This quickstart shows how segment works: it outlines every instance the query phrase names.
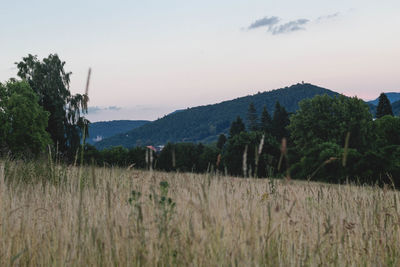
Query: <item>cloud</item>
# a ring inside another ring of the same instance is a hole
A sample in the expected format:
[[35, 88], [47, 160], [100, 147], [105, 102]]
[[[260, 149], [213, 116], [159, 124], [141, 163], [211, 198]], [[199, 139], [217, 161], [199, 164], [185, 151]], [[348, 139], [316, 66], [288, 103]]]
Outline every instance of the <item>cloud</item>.
[[92, 114], [97, 113], [104, 111], [111, 111], [109, 110], [113, 111], [117, 111], [121, 109], [121, 107], [114, 106], [104, 107], [94, 106], [92, 106], [88, 108], [88, 113]]
[[265, 17], [255, 21], [246, 29], [251, 30], [262, 27], [266, 27], [268, 28], [267, 32], [271, 33], [272, 35], [276, 35], [289, 33], [302, 30], [306, 30], [306, 25], [310, 23], [319, 23], [327, 20], [331, 20], [337, 18], [342, 14], [340, 12], [336, 12], [328, 15], [321, 16], [315, 19], [311, 20], [304, 18], [299, 19], [290, 21], [285, 23], [280, 23], [282, 19], [276, 16]]
[[261, 19], [257, 20], [251, 24], [248, 28], [248, 30], [257, 29], [255, 28], [264, 27], [270, 27], [270, 28], [278, 23], [279, 23], [280, 20], [281, 19], [275, 16], [270, 16], [272, 17], [265, 17]]
[[321, 16], [316, 19], [316, 22], [321, 22], [321, 21], [333, 19], [339, 16], [340, 16], [340, 12], [338, 12], [324, 16]]
[[297, 20], [291, 21], [284, 24], [272, 27], [269, 31], [274, 35], [288, 33], [301, 30], [305, 30], [304, 24], [305, 25], [310, 21], [307, 19], [299, 19]]

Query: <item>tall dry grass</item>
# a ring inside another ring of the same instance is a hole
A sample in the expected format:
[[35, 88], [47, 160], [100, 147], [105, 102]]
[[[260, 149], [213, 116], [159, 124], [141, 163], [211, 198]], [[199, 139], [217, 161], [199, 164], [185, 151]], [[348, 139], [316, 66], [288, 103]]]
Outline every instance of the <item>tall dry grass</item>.
[[[211, 175], [147, 172], [114, 168], [86, 168], [81, 170], [71, 167], [53, 166], [54, 179], [42, 179], [38, 176], [45, 174], [21, 163], [12, 162], [0, 170], [0, 265], [63, 266], [189, 266], [321, 266], [399, 266], [400, 234], [399, 193], [385, 188], [351, 186], [264, 179], [241, 179]], [[19, 180], [21, 175], [30, 175], [32, 179]]]

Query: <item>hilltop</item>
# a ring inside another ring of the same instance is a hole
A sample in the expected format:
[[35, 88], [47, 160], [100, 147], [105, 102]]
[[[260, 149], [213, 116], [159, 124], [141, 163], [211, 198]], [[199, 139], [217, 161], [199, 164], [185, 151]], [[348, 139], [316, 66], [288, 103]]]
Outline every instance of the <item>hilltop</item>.
[[95, 146], [99, 149], [120, 145], [128, 148], [136, 146], [147, 145], [160, 145], [170, 142], [196, 142], [209, 143], [217, 140], [219, 134], [228, 132], [231, 123], [237, 116], [241, 116], [245, 120], [248, 107], [251, 102], [253, 102], [259, 115], [265, 105], [269, 113], [272, 115], [276, 101], [279, 101], [281, 105], [285, 107], [288, 112], [295, 112], [298, 108], [298, 104], [301, 100], [324, 94], [332, 96], [338, 95], [337, 92], [310, 84], [306, 83], [304, 84], [298, 84], [287, 87], [245, 96], [215, 104], [195, 107], [170, 114], [162, 118], [122, 134], [116, 135], [96, 143]]

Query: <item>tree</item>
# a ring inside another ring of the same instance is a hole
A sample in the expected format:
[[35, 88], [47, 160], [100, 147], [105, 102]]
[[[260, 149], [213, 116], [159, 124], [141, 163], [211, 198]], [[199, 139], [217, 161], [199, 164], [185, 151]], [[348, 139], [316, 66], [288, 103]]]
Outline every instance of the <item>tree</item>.
[[26, 82], [20, 81], [12, 80], [4, 85], [0, 84], [0, 145], [7, 148], [13, 155], [36, 155], [45, 150], [48, 144], [52, 143], [49, 135], [46, 131], [47, 123], [49, 114], [38, 104], [38, 97]]
[[381, 93], [379, 97], [379, 102], [377, 107], [376, 118], [378, 118], [378, 119], [386, 115], [390, 115], [393, 116], [393, 113], [391, 104], [389, 100], [385, 94], [383, 93]]
[[248, 130], [251, 131], [257, 131], [258, 129], [258, 123], [257, 112], [253, 102], [252, 101], [249, 105], [248, 111], [247, 114], [247, 118]]
[[[269, 174], [273, 174], [273, 170], [276, 169], [277, 159], [279, 156], [279, 146], [275, 139], [269, 135], [264, 136], [264, 143], [261, 149], [261, 154], [259, 154], [260, 144], [263, 134], [260, 132], [242, 132], [227, 140], [226, 149], [223, 155], [223, 162], [227, 169], [228, 173], [235, 176], [239, 176], [243, 175], [243, 154], [247, 145], [247, 150], [246, 161], [248, 173], [250, 176], [265, 177]], [[256, 167], [256, 152], [259, 157], [258, 166]], [[257, 173], [255, 173], [256, 169]]]
[[342, 95], [334, 98], [324, 95], [301, 101], [299, 104], [300, 108], [297, 113], [291, 116], [290, 121], [289, 129], [291, 133], [291, 138], [299, 151], [305, 151], [319, 144], [326, 142], [337, 144], [341, 147], [344, 146], [347, 133], [350, 132], [350, 138], [349, 147], [360, 151], [364, 151], [369, 148], [371, 137], [371, 127], [372, 117], [367, 104], [363, 101], [355, 97], [353, 98], [346, 97]]
[[266, 106], [264, 106], [261, 116], [261, 124], [260, 126], [262, 131], [266, 133], [271, 133], [272, 129], [272, 119], [270, 115], [267, 110]]
[[288, 137], [289, 134], [286, 128], [289, 124], [289, 115], [284, 107], [280, 105], [281, 104], [277, 101], [275, 105], [275, 108], [272, 121], [272, 130], [273, 136], [275, 136], [279, 142], [282, 138]]
[[226, 136], [224, 134], [220, 134], [217, 142], [217, 145], [216, 145], [218, 149], [222, 150], [222, 149], [225, 144], [227, 140]]
[[380, 148], [385, 146], [396, 145], [400, 145], [400, 118], [392, 116], [386, 115], [374, 121], [374, 128], [376, 135], [374, 139], [377, 146], [376, 148]]
[[80, 143], [80, 139], [83, 129], [87, 129], [87, 124], [90, 122], [84, 118], [83, 113], [87, 112], [87, 108], [88, 96], [79, 94], [71, 95], [69, 88], [70, 78], [71, 72], [64, 71], [65, 62], [61, 61], [57, 54], [51, 54], [40, 62], [36, 56], [30, 54], [23, 58], [21, 62], [16, 63], [18, 70], [18, 76], [29, 83], [31, 87], [38, 96], [38, 102], [45, 110], [49, 112], [49, 117], [47, 131], [60, 152], [66, 153], [69, 158], [73, 157]]
[[232, 122], [229, 133], [229, 138], [231, 138], [236, 135], [240, 134], [241, 132], [245, 131], [245, 125], [239, 115], [236, 120], [233, 122]]

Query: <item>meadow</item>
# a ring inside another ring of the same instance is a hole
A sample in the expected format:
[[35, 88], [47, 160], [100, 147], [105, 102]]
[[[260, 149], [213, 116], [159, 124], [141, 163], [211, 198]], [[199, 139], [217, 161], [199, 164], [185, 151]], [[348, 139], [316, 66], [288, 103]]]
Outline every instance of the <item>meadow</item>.
[[349, 184], [339, 185], [280, 179], [260, 179], [227, 177], [216, 174], [170, 173], [137, 170], [130, 168], [71, 167], [52, 162], [0, 162], [0, 266], [237, 266], [398, 266], [400, 262], [400, 226], [399, 193], [386, 186], [382, 188]]

